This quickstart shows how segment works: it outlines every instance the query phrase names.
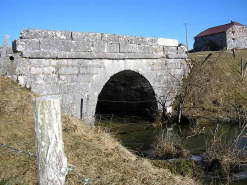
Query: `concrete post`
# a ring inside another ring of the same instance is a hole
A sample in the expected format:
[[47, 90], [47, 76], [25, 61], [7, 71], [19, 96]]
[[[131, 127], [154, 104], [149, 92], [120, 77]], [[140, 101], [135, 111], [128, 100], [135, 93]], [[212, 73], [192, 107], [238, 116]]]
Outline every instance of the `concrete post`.
[[62, 136], [61, 112], [60, 109], [60, 99], [53, 99], [44, 97], [40, 97], [33, 101], [33, 108], [35, 124], [36, 149], [38, 172], [38, 185], [46, 185], [50, 184], [63, 185], [65, 182], [65, 177], [67, 173], [67, 159], [64, 153], [64, 146]]
[[4, 64], [3, 64], [5, 59], [7, 47], [9, 38], [9, 35], [5, 35], [4, 40], [3, 47], [0, 58], [0, 74], [2, 74], [2, 71]]

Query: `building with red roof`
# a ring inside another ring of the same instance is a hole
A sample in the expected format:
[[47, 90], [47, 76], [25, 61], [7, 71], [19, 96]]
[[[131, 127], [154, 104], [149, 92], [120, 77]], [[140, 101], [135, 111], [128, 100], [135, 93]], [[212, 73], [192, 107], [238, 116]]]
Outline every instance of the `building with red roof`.
[[194, 48], [194, 51], [201, 51], [220, 50], [225, 48], [228, 50], [235, 48], [247, 48], [247, 27], [242, 24], [232, 21], [230, 23], [210, 28], [207, 29], [203, 31], [194, 37], [195, 40], [193, 48]]

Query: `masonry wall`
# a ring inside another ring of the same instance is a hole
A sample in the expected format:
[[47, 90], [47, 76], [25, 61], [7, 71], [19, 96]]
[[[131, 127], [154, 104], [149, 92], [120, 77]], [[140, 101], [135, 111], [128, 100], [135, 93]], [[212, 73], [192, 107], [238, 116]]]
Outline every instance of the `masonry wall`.
[[207, 51], [209, 50], [210, 52], [211, 48], [207, 46], [210, 44], [208, 43], [212, 42], [216, 44], [218, 48], [222, 49], [227, 47], [226, 37], [226, 33], [224, 32], [220, 32], [222, 33], [218, 33], [201, 37], [195, 38], [195, 41], [194, 46], [193, 46], [195, 51]]
[[62, 103], [61, 107], [63, 112], [68, 113], [82, 119], [88, 123], [92, 123], [99, 94], [107, 81], [115, 74], [124, 70], [131, 70], [137, 72], [142, 75], [149, 81], [153, 88], [156, 95], [167, 99], [167, 107], [171, 104], [177, 92], [182, 79], [188, 72], [186, 61], [187, 56], [182, 48], [178, 46], [177, 40], [158, 38], [150, 38], [123, 36], [111, 34], [93, 33], [43, 30], [29, 29], [21, 32], [20, 40], [14, 40], [13, 47], [15, 54], [13, 54], [14, 60], [10, 61], [7, 57], [2, 68], [2, 74], [9, 76], [14, 80], [18, 82], [21, 86], [29, 88], [40, 95], [60, 98]]
[[226, 31], [227, 37], [227, 48], [228, 50], [234, 48], [247, 48], [247, 28], [244, 26], [239, 26], [235, 25]]

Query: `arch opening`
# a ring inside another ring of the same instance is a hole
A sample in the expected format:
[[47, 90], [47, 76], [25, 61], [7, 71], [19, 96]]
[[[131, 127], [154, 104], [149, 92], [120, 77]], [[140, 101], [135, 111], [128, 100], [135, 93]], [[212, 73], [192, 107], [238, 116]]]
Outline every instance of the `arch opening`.
[[147, 79], [139, 73], [129, 70], [124, 70], [112, 76], [107, 82], [102, 89], [98, 97], [96, 109], [96, 114], [115, 114], [121, 116], [136, 116], [141, 118], [147, 121], [151, 122], [155, 121], [156, 116], [158, 108], [156, 99], [154, 91], [151, 85]]

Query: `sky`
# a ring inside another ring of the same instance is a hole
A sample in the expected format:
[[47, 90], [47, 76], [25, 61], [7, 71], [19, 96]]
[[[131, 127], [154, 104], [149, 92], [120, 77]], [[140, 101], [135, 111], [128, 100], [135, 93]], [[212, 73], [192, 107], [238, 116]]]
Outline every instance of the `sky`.
[[156, 0], [0, 0], [1, 13], [0, 24], [0, 47], [3, 43], [5, 33], [11, 36], [8, 45], [11, 45], [11, 41], [19, 38], [21, 30], [31, 28], [54, 30], [61, 30], [106, 33], [135, 36], [177, 39], [179, 43], [186, 44], [186, 36], [185, 23], [187, 24], [189, 49], [193, 49], [194, 37], [207, 28], [229, 23], [232, 20], [247, 26], [247, 0]]

